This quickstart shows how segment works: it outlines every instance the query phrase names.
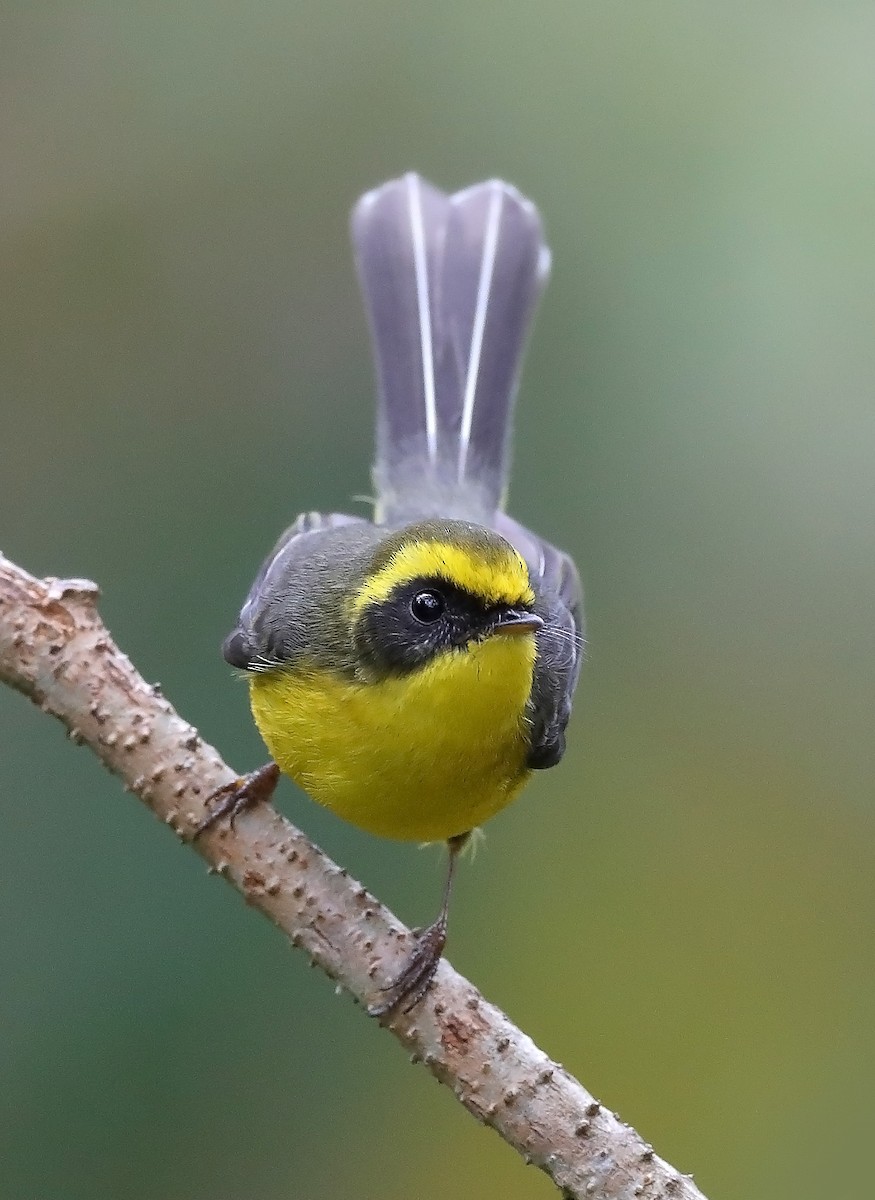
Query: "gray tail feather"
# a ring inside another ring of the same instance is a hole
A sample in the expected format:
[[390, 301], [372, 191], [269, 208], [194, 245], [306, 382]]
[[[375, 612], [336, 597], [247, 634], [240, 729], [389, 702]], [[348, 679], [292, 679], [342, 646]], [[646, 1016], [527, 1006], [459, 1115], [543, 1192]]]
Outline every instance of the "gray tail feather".
[[538, 210], [515, 189], [502, 181], [486, 182], [449, 196], [412, 173], [364, 195], [353, 210], [351, 228], [357, 266], [370, 322], [378, 386], [377, 437], [374, 479], [378, 494], [378, 519], [387, 520], [431, 513], [488, 517], [502, 506], [509, 463], [512, 408], [528, 331], [550, 267]]

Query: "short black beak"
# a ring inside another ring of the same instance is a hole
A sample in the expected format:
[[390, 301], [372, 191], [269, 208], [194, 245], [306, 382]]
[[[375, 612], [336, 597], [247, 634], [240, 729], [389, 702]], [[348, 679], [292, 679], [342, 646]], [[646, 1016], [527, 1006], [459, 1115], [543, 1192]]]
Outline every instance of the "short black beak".
[[493, 632], [501, 634], [514, 635], [529, 633], [535, 633], [543, 627], [544, 623], [543, 619], [534, 613], [509, 607], [501, 610], [498, 614], [493, 625]]

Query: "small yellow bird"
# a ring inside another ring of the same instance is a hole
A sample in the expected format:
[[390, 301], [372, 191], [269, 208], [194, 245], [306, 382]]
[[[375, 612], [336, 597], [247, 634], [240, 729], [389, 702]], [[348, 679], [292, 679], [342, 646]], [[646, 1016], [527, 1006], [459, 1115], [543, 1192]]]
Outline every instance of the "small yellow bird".
[[226, 660], [249, 675], [252, 714], [274, 762], [212, 797], [216, 802], [194, 834], [270, 795], [282, 770], [312, 797], [363, 830], [393, 839], [447, 842], [450, 854], [443, 902], [437, 920], [419, 934], [411, 959], [371, 1010], [375, 1015], [415, 1005], [427, 991], [445, 945], [448, 904], [456, 856], [471, 832], [513, 800], [533, 769], [552, 766], [560, 760], [581, 658], [583, 614], [579, 578], [570, 558], [504, 514], [512, 409], [526, 336], [551, 262], [537, 209], [509, 184], [493, 180], [449, 196], [412, 173], [362, 196], [352, 214], [352, 235], [375, 351], [378, 395], [374, 518], [305, 513], [284, 533], [263, 565], [223, 650]]

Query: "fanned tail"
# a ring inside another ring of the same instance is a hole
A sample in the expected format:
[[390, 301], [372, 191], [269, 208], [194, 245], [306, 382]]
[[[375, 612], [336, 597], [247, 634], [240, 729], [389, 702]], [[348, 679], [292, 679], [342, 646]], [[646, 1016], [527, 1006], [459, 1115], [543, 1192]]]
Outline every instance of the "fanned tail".
[[388, 523], [436, 513], [488, 521], [502, 505], [509, 464], [512, 409], [528, 331], [550, 267], [538, 210], [513, 187], [496, 179], [448, 196], [412, 173], [364, 195], [352, 213], [352, 237], [373, 340], [378, 390], [377, 429], [374, 479], [378, 494], [377, 516]]

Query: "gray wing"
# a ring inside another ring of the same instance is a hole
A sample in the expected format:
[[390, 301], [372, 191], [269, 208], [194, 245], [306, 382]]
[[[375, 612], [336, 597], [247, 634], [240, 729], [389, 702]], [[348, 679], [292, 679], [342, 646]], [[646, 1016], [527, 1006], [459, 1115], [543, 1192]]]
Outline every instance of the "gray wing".
[[[222, 645], [223, 656], [230, 665], [248, 671], [267, 671], [293, 657], [295, 633], [306, 629], [306, 622], [302, 619], [322, 584], [321, 569], [341, 547], [335, 547], [332, 531], [350, 532], [354, 539], [359, 532], [374, 528], [366, 520], [344, 514], [308, 512], [300, 515], [292, 525], [284, 531], [263, 563], [248, 593], [235, 628]], [[293, 577], [300, 580], [300, 604], [290, 593], [289, 584]], [[321, 543], [321, 553], [314, 553], [315, 546]]]
[[568, 556], [550, 546], [546, 546], [545, 575], [535, 586], [538, 602], [536, 609], [545, 621], [545, 627], [538, 635], [538, 653], [530, 703], [533, 725], [529, 765], [534, 768], [552, 767], [561, 759], [565, 749], [565, 730], [571, 714], [573, 698], [581, 668], [584, 650], [584, 624], [581, 586], [575, 566]]
[[565, 553], [540, 538], [505, 514], [498, 514], [496, 529], [512, 543], [526, 561], [536, 598], [535, 610], [546, 622], [537, 635], [538, 651], [530, 700], [530, 717], [532, 724], [529, 766], [536, 769], [554, 766], [561, 758], [565, 749], [565, 733], [581, 668], [585, 644], [585, 633], [582, 586], [573, 560]]

